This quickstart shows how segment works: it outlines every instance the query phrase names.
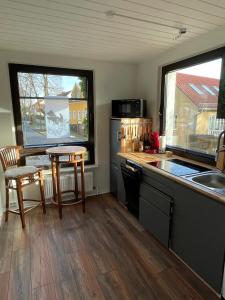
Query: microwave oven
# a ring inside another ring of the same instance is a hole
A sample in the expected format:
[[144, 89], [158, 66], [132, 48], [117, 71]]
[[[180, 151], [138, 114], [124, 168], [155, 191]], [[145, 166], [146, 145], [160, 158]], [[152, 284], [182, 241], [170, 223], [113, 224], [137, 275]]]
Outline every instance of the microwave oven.
[[146, 117], [146, 100], [142, 99], [123, 99], [119, 100], [112, 100], [112, 117], [115, 118], [142, 118]]

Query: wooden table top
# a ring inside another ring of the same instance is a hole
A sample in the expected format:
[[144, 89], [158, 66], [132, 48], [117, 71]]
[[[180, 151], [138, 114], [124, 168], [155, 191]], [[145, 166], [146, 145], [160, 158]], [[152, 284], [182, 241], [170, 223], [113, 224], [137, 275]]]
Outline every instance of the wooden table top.
[[60, 146], [58, 147], [53, 147], [46, 149], [46, 153], [48, 154], [59, 155], [78, 155], [83, 154], [88, 150], [84, 147], [78, 146]]

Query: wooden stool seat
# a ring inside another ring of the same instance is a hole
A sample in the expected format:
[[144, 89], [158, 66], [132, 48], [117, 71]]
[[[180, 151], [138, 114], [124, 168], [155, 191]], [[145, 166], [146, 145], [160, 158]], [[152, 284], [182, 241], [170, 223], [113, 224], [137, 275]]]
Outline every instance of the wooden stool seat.
[[6, 170], [4, 174], [6, 178], [11, 179], [16, 179], [21, 176], [27, 176], [34, 175], [40, 171], [42, 169], [35, 168], [37, 167], [29, 166], [21, 166], [23, 167], [10, 168]]
[[[25, 213], [38, 206], [41, 204], [43, 209], [43, 213], [46, 213], [45, 205], [44, 188], [43, 189], [44, 184], [42, 170], [33, 166], [19, 166], [20, 162], [20, 152], [19, 154], [20, 147], [14, 146], [7, 146], [9, 147], [4, 147], [0, 149], [0, 158], [3, 168], [5, 178], [6, 198], [6, 204], [5, 221], [8, 222], [8, 216], [9, 212], [20, 215], [21, 220], [23, 229], [25, 226]], [[23, 199], [23, 188], [28, 185], [36, 182], [39, 182], [40, 193], [41, 195], [41, 200], [27, 199]], [[14, 210], [9, 209], [9, 190], [16, 190], [17, 194], [18, 204], [19, 208]], [[23, 201], [39, 202], [36, 206], [24, 207]]]
[[[83, 212], [85, 212], [85, 194], [84, 171], [84, 160], [85, 160], [84, 156], [87, 151], [85, 147], [75, 146], [64, 146], [60, 147], [55, 147], [47, 149], [46, 152], [48, 154], [51, 161], [52, 174], [53, 186], [53, 203], [57, 205], [59, 210], [59, 217], [62, 218], [62, 207], [65, 205], [75, 205], [80, 203], [82, 204]], [[73, 165], [74, 169], [74, 190], [61, 191], [60, 182], [60, 164], [66, 164]], [[71, 193], [72, 191], [75, 195], [75, 199], [67, 202], [66, 203], [62, 201], [62, 194]], [[78, 190], [78, 166], [80, 166], [81, 182], [81, 191]]]

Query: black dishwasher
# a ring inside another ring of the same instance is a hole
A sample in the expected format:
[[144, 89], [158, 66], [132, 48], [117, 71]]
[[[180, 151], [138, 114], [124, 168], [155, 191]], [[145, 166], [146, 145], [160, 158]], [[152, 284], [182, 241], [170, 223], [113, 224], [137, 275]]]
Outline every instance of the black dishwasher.
[[126, 205], [128, 209], [135, 217], [139, 218], [139, 193], [141, 177], [142, 172], [142, 168], [138, 165], [131, 161], [127, 160], [126, 163], [121, 163], [121, 169], [124, 185], [126, 197]]

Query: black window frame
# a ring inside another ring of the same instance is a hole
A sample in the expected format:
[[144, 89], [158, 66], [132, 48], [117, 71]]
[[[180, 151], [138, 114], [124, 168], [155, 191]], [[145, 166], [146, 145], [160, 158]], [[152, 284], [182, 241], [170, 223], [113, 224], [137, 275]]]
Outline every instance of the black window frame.
[[[21, 64], [9, 63], [8, 65], [10, 82], [13, 111], [14, 120], [16, 137], [16, 141], [17, 145], [22, 146], [23, 150], [23, 157], [28, 156], [47, 154], [44, 152], [47, 148], [60, 145], [77, 145], [86, 147], [89, 152], [89, 159], [84, 163], [89, 164], [95, 164], [94, 141], [94, 98], [93, 75], [93, 71], [91, 70], [72, 69], [66, 68], [45, 66]], [[87, 79], [87, 98], [88, 112], [88, 122], [89, 137], [88, 141], [82, 142], [60, 143], [45, 145], [24, 146], [23, 142], [22, 121], [21, 115], [20, 104], [19, 86], [17, 74], [21, 72], [24, 73], [39, 73], [57, 75], [71, 76], [86, 77]], [[23, 163], [25, 160], [23, 158]]]
[[[222, 64], [222, 68], [224, 67], [225, 55], [225, 47], [221, 47], [214, 50], [209, 51], [192, 57], [179, 61], [173, 63], [162, 67], [161, 78], [161, 95], [159, 113], [159, 131], [162, 135], [165, 131], [165, 108], [166, 110], [165, 103], [165, 79], [166, 75], [170, 72], [189, 67], [204, 63], [221, 58], [223, 60]], [[184, 157], [208, 164], [215, 165], [215, 155], [212, 155], [191, 150], [173, 146], [166, 146], [166, 149], [172, 151], [176, 154]], [[220, 87], [221, 85], [221, 78], [220, 80]], [[219, 102], [219, 97], [218, 100]]]

